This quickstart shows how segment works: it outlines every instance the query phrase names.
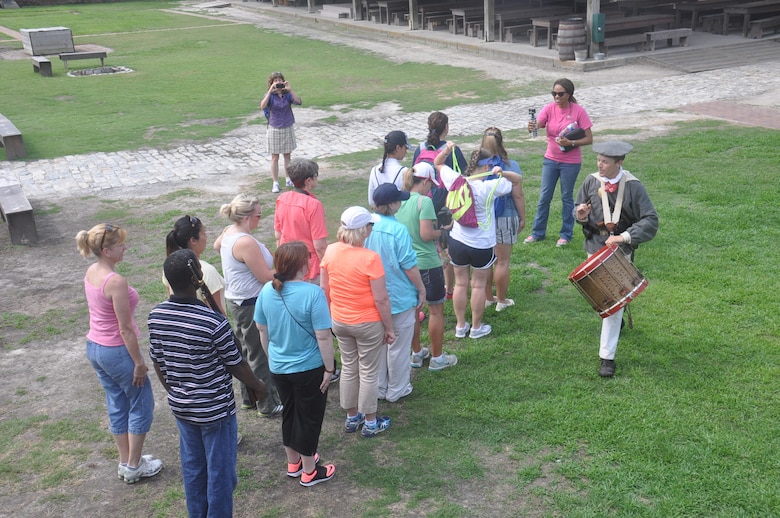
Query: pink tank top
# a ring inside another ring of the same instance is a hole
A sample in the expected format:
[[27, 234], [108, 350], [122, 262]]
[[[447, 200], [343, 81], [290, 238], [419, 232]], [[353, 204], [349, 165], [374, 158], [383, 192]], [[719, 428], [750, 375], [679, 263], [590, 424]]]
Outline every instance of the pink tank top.
[[[124, 342], [121, 336], [119, 323], [111, 300], [105, 296], [104, 289], [107, 281], [117, 273], [113, 272], [104, 278], [102, 285], [98, 288], [92, 285], [84, 278], [85, 293], [89, 309], [90, 321], [90, 330], [86, 336], [88, 340], [107, 347], [122, 346]], [[128, 295], [132, 315], [139, 301], [139, 296], [136, 290], [128, 285]], [[133, 317], [132, 325], [137, 337], [140, 333]]]

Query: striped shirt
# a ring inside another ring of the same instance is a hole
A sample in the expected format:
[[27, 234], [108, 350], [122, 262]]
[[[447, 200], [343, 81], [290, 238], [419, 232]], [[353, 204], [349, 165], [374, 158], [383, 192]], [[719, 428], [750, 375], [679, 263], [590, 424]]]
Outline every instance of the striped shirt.
[[168, 301], [158, 304], [150, 313], [148, 323], [150, 338], [150, 356], [159, 368], [169, 388], [168, 403], [175, 417], [196, 424], [207, 424], [235, 414], [236, 410], [231, 375], [225, 367], [239, 365], [243, 360], [227, 318], [214, 312], [197, 299], [172, 296]]

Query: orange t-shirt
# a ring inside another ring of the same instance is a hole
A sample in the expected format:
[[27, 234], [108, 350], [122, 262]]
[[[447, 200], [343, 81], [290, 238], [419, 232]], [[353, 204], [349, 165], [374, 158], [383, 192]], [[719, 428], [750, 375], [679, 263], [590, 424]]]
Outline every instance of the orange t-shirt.
[[330, 307], [332, 319], [343, 324], [358, 324], [381, 321], [381, 317], [375, 304], [370, 282], [377, 279], [384, 278], [385, 274], [381, 258], [376, 252], [362, 247], [358, 248], [341, 242], [337, 242], [328, 246], [320, 266], [327, 272], [328, 279]]

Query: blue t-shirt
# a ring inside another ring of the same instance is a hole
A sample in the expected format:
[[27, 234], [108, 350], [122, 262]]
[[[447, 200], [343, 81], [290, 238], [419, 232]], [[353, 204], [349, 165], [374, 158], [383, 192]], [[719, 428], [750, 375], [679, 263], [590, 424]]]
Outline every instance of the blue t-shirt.
[[406, 275], [405, 271], [417, 265], [417, 256], [413, 248], [411, 236], [406, 227], [392, 216], [380, 215], [380, 221], [374, 224], [373, 228], [365, 243], [365, 247], [378, 253], [381, 258], [385, 272], [385, 281], [391, 304], [391, 314], [395, 315], [408, 310], [416, 306], [418, 301], [417, 290]]
[[[496, 217], [513, 217], [519, 214], [511, 194], [509, 194], [496, 198], [495, 203], [495, 213]], [[522, 175], [522, 172], [519, 165], [516, 161], [510, 159], [505, 165], [504, 170], [512, 172]]]
[[283, 300], [270, 281], [263, 286], [256, 303], [254, 317], [255, 322], [268, 326], [269, 342], [268, 352], [270, 372], [277, 374], [289, 374], [303, 372], [323, 366], [323, 361], [316, 338], [315, 330], [331, 329], [332, 325], [330, 314], [325, 294], [319, 286], [305, 282], [286, 282], [282, 290]]

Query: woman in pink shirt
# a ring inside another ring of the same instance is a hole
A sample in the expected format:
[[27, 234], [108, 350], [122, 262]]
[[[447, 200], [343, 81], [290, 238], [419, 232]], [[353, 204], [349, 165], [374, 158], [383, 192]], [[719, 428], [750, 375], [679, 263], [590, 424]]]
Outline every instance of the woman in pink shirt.
[[[574, 217], [574, 188], [582, 161], [581, 147], [592, 144], [591, 122], [587, 113], [577, 102], [574, 96], [574, 84], [570, 79], [562, 78], [555, 81], [552, 91], [553, 102], [543, 107], [536, 121], [530, 121], [528, 125], [529, 132], [546, 127], [547, 147], [543, 162], [540, 196], [530, 235], [522, 243], [528, 244], [545, 239], [551, 201], [559, 178], [561, 185], [562, 211], [562, 224], [556, 246], [561, 247], [567, 245], [573, 237]], [[578, 133], [572, 134], [575, 129]]]
[[125, 278], [115, 272], [116, 264], [122, 261], [126, 250], [127, 230], [106, 223], [97, 225], [88, 231], [82, 230], [76, 235], [77, 249], [86, 258], [93, 254], [98, 260], [88, 268], [83, 281], [89, 311], [90, 327], [87, 337], [87, 355], [105, 391], [109, 418], [109, 426], [119, 452], [118, 478], [130, 484], [159, 473], [163, 466], [162, 461], [142, 453], [146, 433], [150, 430], [153, 418], [154, 400], [145, 362], [138, 343], [138, 330], [133, 314], [139, 300], [138, 292], [130, 286]]

